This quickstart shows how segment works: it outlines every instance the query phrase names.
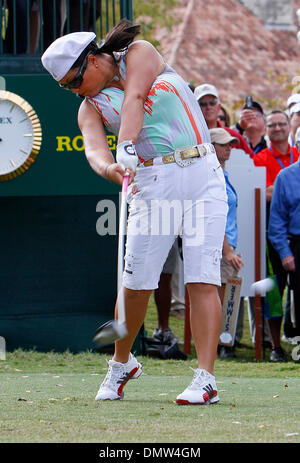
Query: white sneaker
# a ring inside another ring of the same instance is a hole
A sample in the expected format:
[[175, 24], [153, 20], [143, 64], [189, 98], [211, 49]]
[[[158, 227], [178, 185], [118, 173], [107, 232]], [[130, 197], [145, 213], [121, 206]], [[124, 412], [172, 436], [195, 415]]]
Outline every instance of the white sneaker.
[[176, 399], [176, 403], [180, 405], [185, 405], [194, 404], [201, 405], [208, 404], [206, 405], [217, 403], [219, 400], [215, 377], [206, 370], [202, 369], [191, 369], [194, 371], [194, 375], [193, 379], [191, 383]]
[[117, 362], [113, 360], [108, 361], [109, 368], [105, 378], [100, 387], [95, 400], [118, 400], [123, 399], [124, 395], [123, 389], [128, 380], [133, 379], [137, 379], [142, 373], [142, 366], [132, 354], [130, 353], [129, 359], [127, 363], [123, 363]]

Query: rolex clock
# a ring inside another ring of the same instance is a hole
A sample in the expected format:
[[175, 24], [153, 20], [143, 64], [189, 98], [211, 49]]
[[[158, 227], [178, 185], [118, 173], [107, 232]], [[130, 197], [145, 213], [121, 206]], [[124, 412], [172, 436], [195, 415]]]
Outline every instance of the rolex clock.
[[18, 95], [8, 91], [0, 90], [0, 181], [4, 181], [12, 179], [25, 172], [29, 168], [36, 158], [40, 149], [42, 138], [42, 133], [40, 121], [36, 113], [29, 103]]

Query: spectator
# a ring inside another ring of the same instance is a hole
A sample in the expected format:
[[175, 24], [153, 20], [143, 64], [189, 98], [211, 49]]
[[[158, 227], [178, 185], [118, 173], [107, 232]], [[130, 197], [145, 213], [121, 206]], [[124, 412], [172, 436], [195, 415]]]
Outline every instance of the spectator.
[[[265, 135], [266, 131], [265, 116], [261, 104], [255, 100], [252, 100], [252, 108], [249, 108], [246, 102], [243, 106], [239, 121], [236, 125], [236, 129], [243, 135], [247, 142], [254, 152], [256, 154], [264, 149], [268, 146], [267, 136]], [[254, 296], [249, 296], [249, 320], [252, 339], [255, 343], [256, 330], [255, 321], [255, 300]], [[271, 346], [269, 329], [267, 323], [264, 323], [264, 329], [263, 340], [265, 348]]]
[[[30, 53], [35, 54], [38, 48], [38, 45], [40, 38], [43, 48], [47, 48], [54, 39], [61, 36], [63, 31], [63, 26], [65, 18], [65, 4], [64, 0], [50, 0], [52, 1], [29, 0], [31, 4], [30, 40]], [[26, 23], [23, 18], [22, 17], [22, 22]], [[40, 20], [42, 17], [42, 26]]]
[[299, 127], [296, 132], [295, 137], [296, 146], [298, 150], [299, 154], [300, 152], [300, 127]]
[[[185, 287], [183, 281], [183, 269], [182, 254], [179, 250], [179, 257], [177, 257], [172, 277], [171, 286], [172, 294], [170, 315], [182, 320], [185, 319], [185, 302], [186, 304], [185, 297], [186, 299], [185, 291]], [[178, 247], [181, 241], [179, 237], [178, 242]]]
[[253, 100], [252, 103], [252, 108], [247, 107], [246, 104], [243, 107], [240, 117], [239, 121], [234, 128], [240, 132], [244, 137], [251, 148], [255, 154], [267, 147], [267, 140], [265, 136], [266, 127], [265, 126], [265, 119], [263, 109], [261, 105], [257, 101]]
[[[221, 263], [221, 281], [222, 285], [218, 288], [221, 304], [223, 303], [225, 288], [228, 278], [232, 277], [235, 271], [239, 271], [244, 264], [242, 258], [234, 252], [237, 246], [238, 235], [237, 224], [237, 194], [234, 188], [231, 184], [228, 177], [228, 173], [225, 169], [225, 162], [229, 159], [231, 150], [231, 145], [240, 143], [238, 139], [231, 136], [224, 128], [216, 128], [214, 129], [210, 129], [211, 140], [215, 148], [218, 159], [223, 170], [226, 184], [226, 189], [228, 201], [228, 210], [226, 226]], [[231, 357], [235, 357], [235, 347], [223, 346], [219, 346], [218, 349], [220, 358]]]
[[220, 122], [220, 123], [226, 127], [230, 127], [230, 116], [228, 112], [227, 111], [224, 106], [221, 106], [220, 109], [220, 111], [218, 115], [218, 119]]
[[[219, 122], [218, 117], [221, 106], [217, 89], [212, 85], [208, 84], [204, 84], [196, 87], [194, 94], [199, 103], [208, 126], [210, 129], [219, 127], [223, 128], [230, 133], [230, 135], [239, 140], [239, 144], [233, 146], [243, 151], [252, 158], [255, 154], [251, 147], [248, 144], [243, 135], [233, 128], [226, 127]], [[255, 313], [254, 298], [249, 296], [249, 307], [252, 317], [250, 320], [251, 331], [253, 335], [253, 339], [255, 339]], [[242, 335], [242, 326], [243, 326], [242, 317], [238, 320], [239, 339], [241, 339]], [[244, 298], [241, 298], [240, 309], [240, 316], [243, 317], [244, 302]], [[268, 330], [265, 327], [264, 334], [266, 342], [268, 342], [269, 335], [267, 333]]]
[[64, 25], [64, 34], [72, 32], [83, 31], [87, 31], [96, 32], [96, 24], [93, 23], [97, 20], [101, 14], [101, 0], [99, 3], [99, 0], [95, 2], [92, 0], [82, 0], [82, 3], [78, 2], [78, 0], [69, 0], [70, 9], [69, 20], [68, 17]]
[[[295, 336], [295, 328], [293, 325], [291, 318], [290, 308], [291, 296], [290, 292], [290, 288], [288, 285], [287, 297], [287, 301], [285, 309], [284, 324], [284, 333], [282, 337], [282, 340], [291, 344], [295, 344], [296, 343]], [[295, 140], [297, 149], [300, 150], [300, 128], [296, 130]]]
[[163, 343], [170, 344], [177, 341], [176, 337], [169, 327], [169, 320], [172, 296], [171, 285], [172, 275], [174, 271], [177, 257], [179, 255], [178, 248], [178, 240], [176, 240], [172, 247], [163, 268], [158, 285], [158, 288], [154, 290], [154, 298], [157, 310], [158, 318], [158, 328], [156, 328], [153, 334], [154, 339]]
[[242, 135], [235, 130], [230, 128], [223, 125], [218, 118], [221, 106], [218, 92], [215, 86], [206, 83], [196, 87], [194, 93], [195, 97], [199, 104], [206, 122], [209, 129], [220, 127], [228, 131], [230, 135], [238, 139], [239, 143], [235, 147], [238, 149], [242, 150], [247, 154], [253, 157], [254, 153], [245, 140]]
[[295, 103], [300, 103], [300, 94], [298, 93], [294, 93], [288, 98], [287, 103], [287, 108], [286, 112], [289, 117], [290, 115], [290, 111], [293, 105], [297, 104]]
[[300, 193], [299, 189], [300, 167], [299, 161], [280, 172], [276, 179], [271, 204], [269, 222], [269, 238], [280, 257], [282, 266], [290, 277], [290, 287], [294, 292], [295, 314], [295, 327], [289, 320], [290, 330], [289, 335], [292, 338], [300, 335], [300, 238]]
[[[6, 4], [8, 11], [8, 19], [6, 32], [5, 39], [3, 42], [3, 47], [4, 53], [10, 53], [23, 54], [27, 53], [30, 45], [28, 39], [28, 26], [30, 18], [31, 6], [31, 0], [7, 0]], [[16, 37], [15, 39], [14, 33], [16, 33]], [[29, 18], [26, 16], [29, 15]]]
[[295, 138], [296, 132], [300, 125], [300, 103], [293, 104], [289, 112], [290, 116], [290, 127], [289, 142], [291, 146], [295, 146], [296, 144]]
[[[266, 188], [267, 210], [267, 229], [269, 218], [270, 204], [272, 197], [275, 179], [281, 170], [297, 161], [299, 156], [298, 151], [296, 147], [291, 147], [288, 141], [290, 127], [288, 117], [284, 111], [276, 110], [270, 113], [266, 119], [266, 129], [271, 145], [254, 156], [254, 164], [258, 166], [266, 166]], [[280, 332], [282, 320], [282, 316], [274, 318], [270, 317], [268, 321], [272, 339], [272, 349], [270, 357], [270, 361], [285, 361], [285, 354], [281, 346], [280, 337]], [[267, 236], [267, 244], [269, 252], [270, 261], [277, 279], [279, 290], [282, 297], [287, 281], [287, 273], [285, 269], [282, 265], [280, 257], [272, 245], [272, 244]]]
[[[37, 48], [38, 36], [41, 32], [43, 39], [43, 44], [44, 48], [48, 48], [52, 41], [57, 38], [70, 32], [85, 31], [96, 31], [96, 26], [95, 22], [101, 14], [101, 2], [90, 0], [83, 0], [80, 2], [77, 0], [69, 0], [69, 8], [67, 12], [66, 9], [65, 0], [57, 0], [45, 1], [41, 4], [40, 0], [28, 0], [33, 2], [33, 8], [35, 15], [34, 28], [35, 32], [31, 31], [35, 36], [31, 52], [34, 53]], [[43, 21], [43, 26], [41, 29], [40, 20], [40, 14], [42, 15]]]

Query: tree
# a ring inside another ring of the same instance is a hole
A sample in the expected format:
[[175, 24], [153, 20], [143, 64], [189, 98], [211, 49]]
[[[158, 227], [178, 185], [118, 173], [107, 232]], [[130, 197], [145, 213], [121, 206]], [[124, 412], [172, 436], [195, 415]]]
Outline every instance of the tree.
[[144, 39], [149, 41], [155, 46], [159, 48], [159, 41], [154, 36], [157, 25], [164, 27], [171, 31], [172, 26], [181, 20], [175, 16], [174, 7], [179, 4], [178, 0], [133, 0], [134, 23], [141, 25], [141, 34]]

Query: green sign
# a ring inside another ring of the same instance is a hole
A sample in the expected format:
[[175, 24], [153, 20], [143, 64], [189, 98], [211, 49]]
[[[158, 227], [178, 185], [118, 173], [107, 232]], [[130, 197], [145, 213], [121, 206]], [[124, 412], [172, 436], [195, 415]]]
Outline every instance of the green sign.
[[[15, 178], [0, 183], [0, 196], [73, 195], [98, 194], [116, 194], [120, 191], [120, 187], [105, 180], [94, 172], [89, 165], [84, 154], [84, 145], [77, 121], [77, 114], [79, 106], [82, 100], [70, 92], [61, 89], [50, 75], [4, 75], [6, 90], [20, 96], [30, 104], [39, 118], [42, 132], [42, 141], [40, 150], [35, 160], [25, 172]], [[116, 135], [107, 134], [107, 138], [110, 149], [114, 152], [116, 145]]]
[[[33, 109], [27, 108], [34, 122], [38, 118], [42, 134], [42, 139], [39, 153], [29, 162], [25, 163], [26, 167], [18, 176], [0, 182], [0, 240], [1, 244], [0, 289], [0, 336], [5, 338], [8, 351], [18, 347], [60, 351], [66, 350], [77, 351], [93, 348], [92, 337], [97, 327], [113, 317], [116, 295], [117, 263], [117, 226], [114, 233], [100, 234], [97, 225], [103, 208], [98, 208], [99, 201], [105, 200], [116, 206], [116, 223], [117, 218], [120, 187], [103, 179], [92, 170], [85, 157], [83, 141], [77, 123], [77, 112], [81, 100], [71, 93], [64, 90], [48, 75], [4, 75], [7, 92], [11, 92], [27, 102]], [[9, 113], [2, 117], [1, 136], [4, 141], [6, 134], [5, 128], [14, 122], [14, 101], [19, 102], [18, 98], [1, 102], [9, 105]], [[114, 151], [116, 140], [114, 136], [107, 134], [109, 146]], [[25, 131], [22, 136], [30, 138], [32, 134]], [[26, 154], [26, 144], [21, 148]]]

